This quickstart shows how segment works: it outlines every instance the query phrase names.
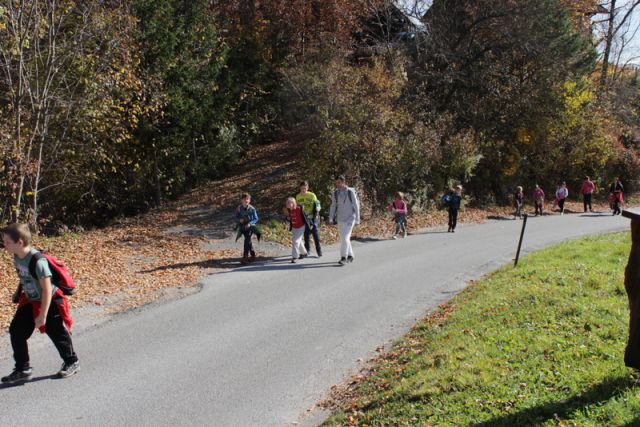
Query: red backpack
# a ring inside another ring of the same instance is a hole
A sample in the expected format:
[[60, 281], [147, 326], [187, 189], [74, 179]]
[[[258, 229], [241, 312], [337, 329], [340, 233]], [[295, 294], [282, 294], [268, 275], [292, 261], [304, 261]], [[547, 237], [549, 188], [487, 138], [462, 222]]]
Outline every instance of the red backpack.
[[36, 266], [37, 262], [41, 259], [46, 259], [49, 265], [52, 275], [51, 282], [61, 290], [64, 295], [73, 295], [76, 289], [76, 285], [64, 263], [47, 252], [45, 251], [38, 251], [33, 256], [29, 264], [29, 272], [37, 281]]

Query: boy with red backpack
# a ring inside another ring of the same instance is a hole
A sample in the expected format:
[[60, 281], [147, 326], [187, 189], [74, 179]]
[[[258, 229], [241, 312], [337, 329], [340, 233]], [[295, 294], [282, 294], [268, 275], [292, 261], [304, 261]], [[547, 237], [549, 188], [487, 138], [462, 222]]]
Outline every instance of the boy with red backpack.
[[70, 315], [68, 303], [65, 295], [73, 292], [74, 285], [67, 271], [59, 261], [47, 254], [43, 254], [31, 246], [31, 234], [26, 224], [12, 224], [2, 230], [2, 238], [5, 249], [14, 256], [14, 263], [20, 282], [13, 297], [13, 304], [19, 304], [9, 329], [11, 342], [14, 354], [15, 367], [12, 373], [2, 378], [2, 383], [20, 383], [30, 380], [32, 376], [27, 341], [36, 328], [42, 333], [47, 333], [63, 360], [58, 376], [65, 379], [79, 371], [78, 358], [73, 348], [70, 331], [73, 322]]

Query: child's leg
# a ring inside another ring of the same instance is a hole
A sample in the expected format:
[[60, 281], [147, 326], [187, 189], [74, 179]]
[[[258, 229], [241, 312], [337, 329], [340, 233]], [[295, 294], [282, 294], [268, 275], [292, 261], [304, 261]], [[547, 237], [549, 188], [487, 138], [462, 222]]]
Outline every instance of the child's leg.
[[77, 361], [78, 359], [73, 349], [71, 336], [63, 324], [63, 320], [60, 314], [58, 303], [55, 300], [51, 302], [50, 308], [47, 314], [46, 329], [47, 334], [55, 346], [64, 362], [69, 364]]
[[17, 310], [11, 323], [9, 329], [12, 348], [14, 353], [15, 367], [18, 370], [24, 371], [30, 368], [30, 362], [27, 341], [32, 334], [35, 328], [35, 324], [33, 314], [33, 308], [30, 303], [21, 307]]
[[322, 253], [319, 234], [319, 223], [314, 223], [314, 225], [312, 231], [317, 255], [320, 256]]
[[306, 229], [306, 227], [301, 227], [299, 239], [298, 237], [298, 252], [303, 255], [308, 255], [308, 251], [304, 244], [304, 236]]
[[452, 231], [456, 229], [457, 223], [458, 209], [452, 209], [452, 226], [451, 224]]
[[302, 255], [307, 255], [307, 251], [303, 243], [303, 239], [305, 232], [305, 227], [300, 227], [300, 228], [292, 230], [293, 234], [292, 239], [292, 259], [298, 259], [302, 253]]
[[341, 239], [341, 257], [345, 258], [348, 256], [353, 256], [353, 252], [350, 240], [353, 227], [354, 223], [352, 222], [342, 222], [338, 223], [338, 227]]
[[252, 236], [252, 230], [250, 227], [249, 229], [245, 229], [243, 230], [244, 240], [244, 251], [243, 255], [244, 257], [248, 257], [250, 252], [253, 251], [251, 236]]
[[307, 252], [308, 253], [310, 249], [310, 239], [311, 229], [310, 229], [306, 227], [304, 229], [304, 246]]

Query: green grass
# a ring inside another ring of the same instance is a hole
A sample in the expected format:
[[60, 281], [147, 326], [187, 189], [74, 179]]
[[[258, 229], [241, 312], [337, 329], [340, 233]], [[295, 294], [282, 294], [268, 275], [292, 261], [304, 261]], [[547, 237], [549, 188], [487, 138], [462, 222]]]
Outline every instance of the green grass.
[[623, 275], [630, 247], [629, 233], [593, 237], [563, 244], [524, 258], [517, 269], [507, 267], [470, 287], [428, 320], [420, 324], [397, 343], [393, 350], [376, 365], [371, 376], [358, 387], [356, 395], [327, 425], [412, 426], [434, 425], [523, 426], [529, 425], [628, 426], [640, 425], [640, 388], [633, 373], [623, 365], [623, 353], [626, 342], [628, 321], [627, 299], [623, 284]]

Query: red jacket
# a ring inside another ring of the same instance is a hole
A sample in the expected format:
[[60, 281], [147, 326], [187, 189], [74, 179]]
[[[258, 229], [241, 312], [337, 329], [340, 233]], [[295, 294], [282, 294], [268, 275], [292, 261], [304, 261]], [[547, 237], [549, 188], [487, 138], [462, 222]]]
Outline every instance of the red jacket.
[[[71, 317], [67, 298], [64, 295], [60, 289], [57, 289], [52, 296], [51, 304], [57, 304], [60, 315], [68, 331], [71, 332], [73, 321]], [[33, 310], [32, 308], [34, 320], [40, 314], [41, 304], [39, 301], [29, 301], [24, 293], [21, 292], [18, 303], [18, 309], [28, 304], [32, 304]], [[46, 331], [42, 330], [40, 331], [44, 333]]]
[[298, 205], [295, 209], [291, 210], [289, 210], [289, 220], [290, 218], [292, 228], [297, 229], [302, 228], [300, 227], [305, 227], [305, 222], [302, 211], [302, 207]]
[[584, 181], [582, 185], [580, 193], [584, 195], [587, 195], [592, 194], [596, 187], [594, 182], [590, 181]]

